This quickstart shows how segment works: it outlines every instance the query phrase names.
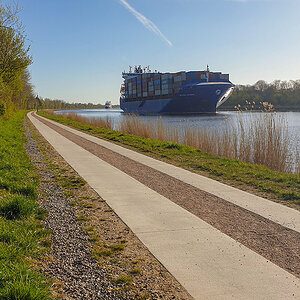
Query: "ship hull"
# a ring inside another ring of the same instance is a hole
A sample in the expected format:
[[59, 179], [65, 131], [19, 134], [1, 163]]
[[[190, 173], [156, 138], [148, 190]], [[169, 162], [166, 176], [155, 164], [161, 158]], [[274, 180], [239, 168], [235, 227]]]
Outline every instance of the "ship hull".
[[217, 83], [202, 83], [183, 86], [176, 96], [165, 98], [159, 98], [159, 96], [154, 99], [144, 99], [132, 101], [127, 101], [121, 97], [120, 102], [120, 107], [125, 113], [142, 114], [146, 115], [153, 114], [210, 114], [216, 112], [216, 108], [227, 100], [231, 94], [233, 89], [233, 84], [229, 82], [224, 83], [224, 82]]

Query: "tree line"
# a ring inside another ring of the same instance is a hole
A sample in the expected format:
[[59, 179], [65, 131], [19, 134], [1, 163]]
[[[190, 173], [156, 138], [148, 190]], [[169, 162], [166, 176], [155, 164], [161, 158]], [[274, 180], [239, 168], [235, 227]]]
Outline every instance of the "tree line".
[[100, 109], [104, 108], [104, 105], [103, 104], [83, 103], [77, 103], [79, 102], [73, 103], [69, 103], [63, 100], [54, 100], [47, 98], [43, 99], [41, 99], [41, 105], [43, 109]]
[[244, 105], [246, 101], [251, 104], [252, 109], [262, 109], [262, 103], [264, 102], [273, 103], [275, 110], [300, 110], [300, 80], [296, 80], [284, 81], [276, 80], [272, 83], [268, 83], [264, 80], [260, 80], [253, 85], [237, 85], [235, 88], [233, 93], [229, 99], [225, 104], [221, 106], [221, 109], [234, 109], [234, 107], [240, 105]]

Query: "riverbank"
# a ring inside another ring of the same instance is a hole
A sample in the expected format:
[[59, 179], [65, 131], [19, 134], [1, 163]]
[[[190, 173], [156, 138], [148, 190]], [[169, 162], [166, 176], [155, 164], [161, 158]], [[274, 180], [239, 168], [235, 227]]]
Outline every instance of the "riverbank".
[[101, 128], [66, 119], [41, 112], [41, 115], [48, 118], [96, 136], [118, 143], [135, 150], [176, 165], [217, 180], [275, 201], [280, 202], [297, 207], [300, 203], [300, 179], [299, 175], [290, 174], [273, 171], [264, 166], [245, 163], [238, 160], [217, 157], [188, 146], [184, 146], [176, 143], [165, 142], [144, 138], [122, 133], [117, 131]]

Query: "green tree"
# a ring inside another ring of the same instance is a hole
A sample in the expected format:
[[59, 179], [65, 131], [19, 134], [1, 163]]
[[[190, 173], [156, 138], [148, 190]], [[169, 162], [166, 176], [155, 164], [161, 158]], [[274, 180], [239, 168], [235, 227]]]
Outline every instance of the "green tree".
[[225, 104], [221, 106], [221, 109], [232, 109], [239, 104], [243, 106], [246, 101], [251, 102], [251, 109], [261, 109], [262, 107], [261, 102], [267, 102], [272, 103], [277, 110], [300, 110], [300, 80], [292, 81], [284, 81], [276, 80], [271, 83], [268, 83], [262, 80], [261, 80], [253, 85], [237, 85], [232, 95], [229, 99]]
[[28, 75], [26, 72], [27, 67], [32, 63], [32, 59], [29, 54], [30, 46], [26, 46], [27, 39], [22, 22], [18, 16], [21, 10], [17, 4], [13, 5], [5, 5], [0, 1], [0, 105], [8, 112], [18, 107], [24, 107], [27, 98], [28, 88], [25, 83], [29, 83], [28, 79]]

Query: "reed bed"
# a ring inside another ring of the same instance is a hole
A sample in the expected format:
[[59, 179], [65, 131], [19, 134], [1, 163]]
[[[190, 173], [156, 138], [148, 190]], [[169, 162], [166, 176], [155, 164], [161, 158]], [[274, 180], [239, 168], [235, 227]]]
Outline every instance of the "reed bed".
[[179, 128], [164, 124], [163, 120], [160, 118], [154, 122], [146, 121], [134, 115], [125, 115], [116, 126], [111, 119], [88, 119], [73, 113], [60, 114], [60, 116], [66, 118], [86, 124], [98, 127], [103, 127], [107, 129], [116, 129], [121, 132], [148, 138], [178, 143], [196, 148], [208, 153], [218, 156], [241, 160], [250, 163], [264, 165], [275, 171], [300, 174], [300, 154], [298, 149], [293, 149], [291, 141], [289, 140], [288, 125], [285, 119], [274, 112], [263, 112], [259, 114], [251, 114], [246, 117], [242, 111], [237, 125], [228, 126], [221, 130], [205, 128], [191, 128], [188, 123]]
[[300, 173], [300, 164], [299, 153], [296, 148], [293, 154], [291, 151], [292, 146], [289, 140], [288, 125], [285, 119], [273, 112], [250, 115], [247, 119], [241, 114], [237, 126], [234, 125], [227, 127], [221, 131], [204, 128], [191, 128], [188, 123], [181, 129], [164, 125], [160, 118], [157, 123], [143, 121], [134, 115], [127, 116], [121, 120], [118, 130], [122, 132], [159, 140], [174, 142], [193, 147], [209, 153], [218, 156], [241, 160], [250, 163], [264, 165], [274, 170], [289, 173], [293, 172]]

